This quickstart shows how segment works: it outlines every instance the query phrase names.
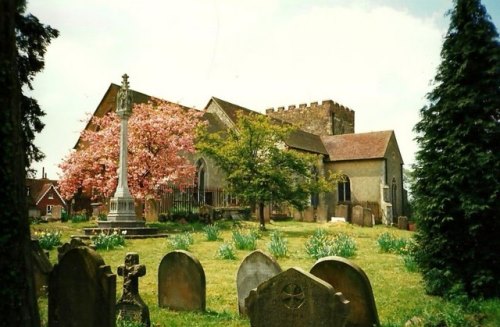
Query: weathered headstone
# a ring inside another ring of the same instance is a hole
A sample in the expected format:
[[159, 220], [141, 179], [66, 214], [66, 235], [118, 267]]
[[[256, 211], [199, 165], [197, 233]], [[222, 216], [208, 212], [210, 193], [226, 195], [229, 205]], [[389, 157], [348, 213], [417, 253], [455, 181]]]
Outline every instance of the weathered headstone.
[[36, 293], [37, 297], [47, 294], [50, 273], [52, 270], [52, 266], [47, 255], [43, 250], [40, 245], [38, 240], [31, 240], [31, 252], [33, 260], [33, 266], [35, 286]]
[[61, 259], [69, 250], [80, 247], [88, 247], [94, 250], [95, 250], [95, 246], [91, 245], [88, 244], [84, 242], [79, 238], [72, 238], [69, 243], [65, 243], [61, 246], [57, 248], [58, 254], [58, 261], [62, 260]]
[[399, 216], [398, 219], [398, 228], [404, 230], [408, 230], [408, 218], [405, 216]]
[[116, 320], [115, 308], [116, 302], [116, 276], [111, 271], [110, 267], [105, 264], [101, 256], [91, 249], [86, 247], [79, 247], [69, 250], [54, 267], [50, 277], [49, 287], [48, 322], [48, 327], [114, 327]]
[[362, 206], [358, 205], [357, 205], [352, 208], [352, 223], [359, 226], [363, 226], [364, 225], [363, 208]]
[[138, 279], [146, 274], [146, 266], [139, 264], [139, 254], [132, 252], [128, 252], [125, 257], [125, 264], [118, 267], [118, 275], [123, 277], [123, 290], [122, 295], [116, 306], [117, 314], [119, 318], [137, 322], [141, 322], [144, 326], [149, 327], [150, 325], [149, 309], [140, 296], [138, 288], [139, 284], [139, 280]]
[[311, 274], [315, 275], [333, 286], [336, 290], [341, 292], [350, 302], [350, 313], [347, 319], [346, 327], [376, 326], [380, 326], [379, 320], [371, 285], [368, 278], [364, 272], [360, 267], [346, 259], [339, 257], [326, 257], [317, 261], [311, 270]]
[[340, 204], [335, 207], [335, 217], [341, 217], [345, 218], [346, 221], [348, 221], [348, 214], [349, 206], [344, 204]]
[[374, 221], [373, 215], [371, 209], [367, 208], [363, 208], [363, 226], [368, 227], [373, 227]]
[[262, 283], [257, 289], [252, 290], [246, 300], [247, 311], [252, 327], [298, 326], [331, 326], [340, 327], [344, 326], [349, 310], [349, 303], [340, 292], [336, 292], [331, 285], [316, 277], [298, 268], [291, 268]]
[[200, 263], [191, 253], [181, 250], [177, 250], [169, 253], [164, 256], [160, 264], [158, 271], [158, 298], [159, 306], [181, 311], [194, 311], [199, 310], [204, 311], [206, 307], [206, 282], [204, 270]]
[[278, 263], [271, 257], [259, 250], [257, 250], [252, 252], [244, 258], [239, 267], [236, 278], [238, 301], [239, 314], [246, 314], [245, 301], [251, 290], [258, 287], [261, 283], [282, 272], [282, 270]]

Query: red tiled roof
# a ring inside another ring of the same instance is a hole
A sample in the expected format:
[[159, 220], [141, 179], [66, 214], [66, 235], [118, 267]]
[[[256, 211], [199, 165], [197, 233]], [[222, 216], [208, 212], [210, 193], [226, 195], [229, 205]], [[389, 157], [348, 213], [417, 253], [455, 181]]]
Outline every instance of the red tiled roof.
[[331, 161], [341, 161], [352, 160], [371, 159], [384, 158], [390, 139], [394, 132], [392, 131], [380, 131], [378, 132], [374, 132], [351, 134], [347, 134], [327, 136], [322, 136], [321, 138], [325, 147], [328, 152]]

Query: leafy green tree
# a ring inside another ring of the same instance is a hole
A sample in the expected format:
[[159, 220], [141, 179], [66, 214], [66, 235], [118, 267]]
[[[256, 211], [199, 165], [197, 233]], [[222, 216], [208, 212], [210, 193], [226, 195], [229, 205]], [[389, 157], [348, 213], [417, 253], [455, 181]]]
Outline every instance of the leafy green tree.
[[261, 229], [265, 229], [264, 212], [265, 205], [272, 203], [287, 203], [302, 211], [307, 207], [311, 194], [327, 188], [327, 181], [322, 178], [315, 178], [312, 168], [317, 161], [318, 157], [296, 151], [287, 147], [286, 142], [287, 138], [293, 129], [290, 125], [274, 124], [267, 116], [256, 114], [244, 114], [239, 111], [235, 128], [215, 133], [210, 133], [206, 130], [202, 130], [199, 134], [196, 146], [199, 151], [210, 156], [225, 173], [229, 188], [244, 204], [258, 205]]
[[464, 292], [471, 297], [496, 296], [500, 295], [500, 259], [498, 255], [500, 223], [499, 191], [500, 163], [500, 46], [497, 31], [480, 0], [455, 0], [449, 28], [441, 52], [442, 61], [437, 72], [434, 89], [427, 95], [428, 103], [421, 111], [421, 120], [415, 127], [419, 148], [414, 172], [415, 182], [413, 190], [418, 218], [418, 258], [427, 290], [430, 294], [449, 295], [458, 292]]
[[[59, 32], [51, 27], [40, 23], [37, 17], [25, 13], [26, 7], [25, 1], [19, 1], [17, 14], [15, 18], [18, 76], [21, 88], [26, 87], [30, 90], [34, 90], [32, 84], [35, 75], [43, 70], [44, 66], [44, 57], [46, 50], [52, 39], [58, 36]], [[45, 126], [41, 119], [45, 114], [34, 98], [21, 94], [21, 105], [22, 121], [23, 141], [25, 149], [25, 166], [28, 169], [34, 161], [39, 161], [44, 158], [44, 154], [34, 143], [35, 135], [41, 132]]]
[[[40, 322], [35, 292], [29, 224], [27, 214], [25, 186], [26, 168], [31, 160], [39, 157], [39, 152], [32, 143], [35, 132], [41, 130], [39, 118], [41, 114], [34, 100], [22, 95], [22, 88], [25, 84], [30, 88], [33, 75], [43, 67], [43, 54], [45, 50], [47, 35], [42, 31], [43, 27], [33, 15], [24, 16], [25, 1], [3, 0], [0, 5], [0, 139], [2, 143], [0, 150], [0, 199], [0, 211], [2, 215], [0, 222], [1, 235], [0, 240], [0, 274], [2, 278], [3, 286], [0, 290], [0, 312], [2, 312], [1, 326], [40, 326]], [[54, 29], [45, 32], [55, 36]]]

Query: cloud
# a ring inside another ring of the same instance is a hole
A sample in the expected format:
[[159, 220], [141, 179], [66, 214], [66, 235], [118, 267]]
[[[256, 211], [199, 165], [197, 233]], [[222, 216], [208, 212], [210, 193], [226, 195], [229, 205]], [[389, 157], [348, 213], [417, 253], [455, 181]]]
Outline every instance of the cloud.
[[132, 89], [201, 109], [213, 95], [259, 111], [272, 107], [331, 99], [356, 110], [356, 132], [395, 129], [405, 162], [412, 162], [416, 147], [412, 130], [438, 63], [443, 31], [434, 17], [420, 18], [388, 6], [371, 6], [333, 2], [306, 3], [273, 0], [267, 1], [156, 1], [144, 6], [132, 1], [107, 1], [95, 0], [63, 2], [47, 0], [35, 3], [30, 9], [43, 22], [61, 30], [61, 36], [48, 48], [45, 71], [36, 78], [34, 95], [47, 113], [45, 130], [37, 140], [48, 159], [37, 167], [45, 166], [51, 177], [55, 177], [56, 166], [74, 144], [83, 125], [77, 121], [94, 110], [111, 82], [119, 83], [122, 73], [129, 73]]

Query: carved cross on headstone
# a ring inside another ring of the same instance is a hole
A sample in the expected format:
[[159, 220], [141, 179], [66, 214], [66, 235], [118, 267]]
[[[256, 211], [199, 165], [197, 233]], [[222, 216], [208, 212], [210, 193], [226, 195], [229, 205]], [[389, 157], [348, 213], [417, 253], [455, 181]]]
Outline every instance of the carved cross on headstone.
[[139, 254], [132, 252], [126, 254], [125, 259], [125, 264], [118, 267], [118, 275], [124, 278], [122, 295], [117, 304], [117, 312], [119, 317], [140, 321], [146, 326], [150, 326], [149, 311], [147, 306], [140, 297], [138, 288], [139, 278], [146, 274], [146, 266], [139, 264]]
[[139, 257], [137, 253], [130, 252], [126, 254], [125, 260], [125, 264], [118, 267], [118, 275], [124, 277], [123, 287], [122, 300], [127, 299], [131, 299], [135, 297], [135, 296], [139, 296], [138, 291], [138, 279], [146, 274], [146, 269], [145, 265], [139, 264]]

